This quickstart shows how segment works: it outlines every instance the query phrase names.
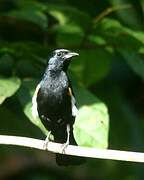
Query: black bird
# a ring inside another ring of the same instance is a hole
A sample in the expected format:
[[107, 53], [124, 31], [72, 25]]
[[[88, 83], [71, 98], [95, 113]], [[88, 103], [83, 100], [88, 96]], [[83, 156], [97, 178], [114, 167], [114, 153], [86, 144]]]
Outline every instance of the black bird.
[[[74, 138], [73, 131], [73, 125], [78, 111], [76, 107], [76, 103], [70, 81], [67, 74], [67, 70], [70, 63], [72, 57], [77, 56], [78, 54], [65, 49], [58, 49], [53, 51], [49, 60], [47, 68], [41, 81], [38, 85], [34, 94], [32, 101], [33, 103], [32, 112], [35, 117], [39, 116], [42, 122], [46, 129], [52, 133], [54, 137], [54, 141], [58, 143], [62, 143], [66, 145], [70, 144], [73, 145], [77, 145], [77, 144]], [[79, 157], [60, 154], [56, 154], [56, 160], [57, 164], [62, 165], [77, 165], [83, 163], [84, 159]]]

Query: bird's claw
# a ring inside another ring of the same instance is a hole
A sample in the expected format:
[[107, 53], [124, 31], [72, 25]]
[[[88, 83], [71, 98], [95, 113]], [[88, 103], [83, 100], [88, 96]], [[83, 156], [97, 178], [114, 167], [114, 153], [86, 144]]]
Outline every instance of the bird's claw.
[[46, 150], [47, 150], [47, 145], [48, 147], [49, 140], [47, 141], [45, 141], [43, 145], [43, 149]]
[[67, 142], [63, 144], [62, 147], [62, 154], [65, 154], [65, 150], [69, 144], [68, 142]]
[[44, 142], [43, 147], [44, 150], [47, 150], [48, 144], [50, 141], [50, 139], [51, 131], [49, 131], [47, 136]]
[[67, 130], [66, 128], [67, 132], [67, 137], [66, 144], [65, 142], [62, 146], [62, 154], [66, 153], [65, 152], [65, 150], [69, 144], [70, 130], [70, 126], [71, 125], [67, 124]]

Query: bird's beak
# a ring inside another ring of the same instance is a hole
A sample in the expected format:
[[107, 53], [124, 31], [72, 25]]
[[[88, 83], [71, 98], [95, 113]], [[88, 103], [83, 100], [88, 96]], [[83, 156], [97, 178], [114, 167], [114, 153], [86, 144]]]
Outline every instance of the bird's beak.
[[68, 59], [75, 56], [79, 56], [79, 54], [74, 52], [70, 52], [63, 57], [66, 59]]

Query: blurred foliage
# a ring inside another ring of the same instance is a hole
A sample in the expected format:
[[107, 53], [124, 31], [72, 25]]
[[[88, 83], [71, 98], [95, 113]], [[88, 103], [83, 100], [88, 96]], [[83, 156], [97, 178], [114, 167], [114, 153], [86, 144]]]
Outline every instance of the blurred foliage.
[[[0, 118], [1, 116], [0, 134], [18, 135], [29, 136], [37, 138], [43, 138], [46, 136], [42, 132], [46, 133], [39, 120], [34, 120], [31, 115], [31, 98], [37, 83], [39, 82], [46, 67], [49, 52], [58, 48], [68, 48], [77, 52], [81, 55], [71, 63], [70, 69], [70, 73], [79, 109], [79, 115], [74, 126], [74, 132], [76, 140], [80, 145], [87, 146], [91, 146], [103, 148], [107, 147], [116, 149], [136, 151], [143, 151], [144, 147], [143, 143], [144, 139], [144, 33], [144, 0], [120, 0], [116, 1], [112, 0], [98, 1], [93, 0], [89, 1], [75, 0], [0, 0], [0, 105]], [[144, 175], [143, 170], [143, 165], [137, 164], [100, 160], [90, 160], [84, 165], [80, 167], [66, 168], [61, 169], [55, 165], [55, 161], [51, 153], [48, 153], [20, 148], [3, 146], [0, 150], [0, 179], [57, 179], [60, 177], [68, 179], [114, 179], [134, 180], [143, 179]], [[32, 125], [31, 120], [36, 126]]]

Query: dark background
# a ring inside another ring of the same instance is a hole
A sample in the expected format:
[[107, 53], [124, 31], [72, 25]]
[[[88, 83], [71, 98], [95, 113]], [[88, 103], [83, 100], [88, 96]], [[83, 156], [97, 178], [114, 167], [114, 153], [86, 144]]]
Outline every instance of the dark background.
[[[50, 51], [57, 48], [65, 48], [72, 49], [80, 53], [79, 59], [71, 64], [70, 71], [72, 76], [82, 89], [86, 89], [104, 102], [108, 109], [110, 118], [109, 141], [109, 148], [144, 152], [144, 58], [144, 0], [128, 0], [122, 1], [106, 0], [100, 1], [92, 0], [88, 1], [78, 0], [19, 0], [0, 0], [0, 94], [3, 93], [4, 98], [9, 97], [4, 101], [0, 100], [1, 104], [0, 109], [0, 134], [25, 136], [43, 139], [46, 137], [41, 130], [32, 124], [26, 115], [25, 110], [26, 100], [31, 101], [30, 96], [26, 96], [25, 93], [31, 94], [32, 89], [30, 85], [27, 93], [24, 82], [28, 80], [35, 82], [40, 79], [45, 69], [47, 62], [47, 57]], [[0, 179], [44, 180], [49, 179], [95, 179], [99, 180], [103, 179], [118, 180], [140, 180], [144, 178], [144, 164], [105, 160], [89, 159], [86, 164], [78, 167], [58, 167], [55, 163], [55, 158], [53, 153], [43, 152], [26, 148], [0, 145]], [[13, 77], [17, 78], [17, 86], [20, 88], [17, 91], [16, 85], [8, 85], [6, 80]], [[19, 91], [23, 94], [20, 96], [25, 98], [23, 102], [20, 97]], [[2, 84], [7, 85], [6, 89], [2, 89]]]

